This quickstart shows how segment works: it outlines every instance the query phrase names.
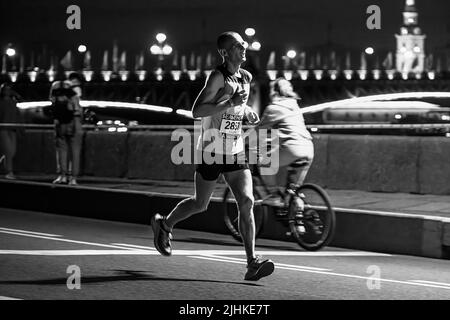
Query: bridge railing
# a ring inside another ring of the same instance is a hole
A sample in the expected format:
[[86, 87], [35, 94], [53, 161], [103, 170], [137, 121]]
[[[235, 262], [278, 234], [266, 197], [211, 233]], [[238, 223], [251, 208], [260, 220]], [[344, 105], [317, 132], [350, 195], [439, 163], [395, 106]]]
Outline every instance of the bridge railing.
[[[372, 124], [307, 124], [306, 127], [313, 132], [316, 132], [320, 130], [337, 130], [360, 129], [362, 130], [367, 129], [386, 130], [401, 129], [446, 129], [450, 130], [450, 123], [432, 123], [410, 124], [383, 124]], [[126, 131], [134, 131], [143, 130], [154, 131], [152, 130], [161, 131], [170, 131], [178, 129], [194, 130], [194, 125], [112, 125], [97, 125], [87, 124], [81, 126], [85, 130], [107, 130], [111, 128], [118, 129], [122, 128]], [[52, 124], [39, 124], [17, 123], [0, 123], [0, 129], [30, 129], [53, 130], [55, 126]], [[255, 127], [253, 126], [243, 126], [242, 128], [245, 130]]]

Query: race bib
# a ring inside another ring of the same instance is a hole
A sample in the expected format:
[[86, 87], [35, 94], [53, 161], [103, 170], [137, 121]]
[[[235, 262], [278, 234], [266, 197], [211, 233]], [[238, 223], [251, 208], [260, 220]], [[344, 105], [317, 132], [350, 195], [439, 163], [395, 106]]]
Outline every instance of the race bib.
[[237, 136], [241, 135], [241, 131], [242, 123], [243, 116], [224, 113], [222, 117], [220, 128], [220, 132], [222, 135], [226, 135]]

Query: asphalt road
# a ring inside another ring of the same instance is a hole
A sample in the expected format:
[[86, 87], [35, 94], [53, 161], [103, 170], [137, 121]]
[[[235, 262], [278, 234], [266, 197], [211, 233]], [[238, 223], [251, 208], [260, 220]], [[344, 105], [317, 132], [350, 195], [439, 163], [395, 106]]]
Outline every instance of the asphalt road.
[[313, 299], [338, 300], [407, 300], [450, 299], [450, 261], [445, 260], [357, 251], [330, 247], [317, 252], [306, 252], [295, 243], [258, 239], [257, 244], [258, 253], [270, 258], [276, 263], [275, 273], [255, 283], [243, 280], [246, 262], [243, 247], [229, 236], [178, 229], [174, 230], [173, 257], [161, 257], [153, 247], [153, 234], [150, 226], [80, 218], [0, 208], [0, 299], [51, 300], [109, 299], [192, 300], [305, 300]]

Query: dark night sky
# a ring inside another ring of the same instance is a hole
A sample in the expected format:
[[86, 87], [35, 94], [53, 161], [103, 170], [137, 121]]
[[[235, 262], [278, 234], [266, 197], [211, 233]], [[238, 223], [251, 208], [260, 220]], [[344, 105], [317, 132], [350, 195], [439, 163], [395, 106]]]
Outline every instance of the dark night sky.
[[[301, 49], [324, 44], [330, 39], [333, 43], [358, 50], [370, 45], [377, 50], [395, 50], [394, 33], [398, 33], [402, 20], [402, 12], [405, 0], [232, 0], [224, 1], [202, 0], [79, 0], [2, 0], [0, 6], [1, 35], [0, 43], [3, 47], [8, 41], [29, 52], [31, 48], [38, 50], [46, 43], [49, 49], [59, 54], [76, 47], [80, 42], [86, 44], [92, 52], [111, 49], [113, 40], [117, 40], [121, 49], [136, 52], [148, 48], [155, 34], [160, 31], [166, 32], [172, 45], [181, 52], [204, 49], [213, 51], [216, 37], [221, 32], [227, 30], [235, 30], [243, 33], [246, 26], [253, 26], [257, 31], [257, 36], [266, 50], [276, 48], [280, 53], [291, 47]], [[419, 11], [419, 23], [427, 37], [427, 52], [432, 51], [450, 44], [450, 0], [416, 0]], [[71, 4], [78, 4], [82, 9], [82, 29], [78, 31], [69, 31], [66, 27], [66, 7]], [[382, 29], [373, 31], [366, 28], [366, 8], [372, 4], [380, 5], [382, 13]]]

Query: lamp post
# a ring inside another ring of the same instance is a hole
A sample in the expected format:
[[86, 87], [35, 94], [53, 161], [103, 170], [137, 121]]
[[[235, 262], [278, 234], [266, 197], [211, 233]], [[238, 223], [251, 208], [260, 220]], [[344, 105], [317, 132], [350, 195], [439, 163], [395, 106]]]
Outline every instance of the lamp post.
[[[16, 69], [15, 63], [14, 60], [17, 53], [15, 48], [13, 47], [11, 43], [10, 42], [4, 52], [2, 73], [8, 73], [9, 76], [12, 82], [16, 82], [17, 81], [18, 73]], [[9, 69], [7, 67], [8, 59], [11, 60], [12, 64], [12, 69], [9, 73], [7, 70]]]
[[256, 31], [253, 27], [249, 27], [245, 29], [245, 31], [246, 39], [248, 43], [248, 45], [247, 49], [249, 61], [254, 70], [251, 70], [252, 73], [255, 74], [259, 73], [260, 65], [258, 52], [260, 51], [262, 46], [260, 42], [257, 40], [256, 35]]
[[167, 36], [163, 33], [159, 33], [154, 37], [157, 41], [157, 43], [153, 44], [150, 48], [150, 50], [151, 54], [157, 56], [158, 58], [157, 69], [156, 67], [155, 73], [157, 77], [157, 80], [161, 81], [162, 79], [164, 56], [167, 56], [171, 54], [173, 50], [171, 46], [166, 42], [167, 38]]
[[283, 57], [284, 59], [284, 67], [283, 74], [286, 80], [292, 80], [293, 71], [292, 68], [292, 61], [297, 55], [297, 51], [293, 49], [291, 49], [287, 51], [285, 56]]

